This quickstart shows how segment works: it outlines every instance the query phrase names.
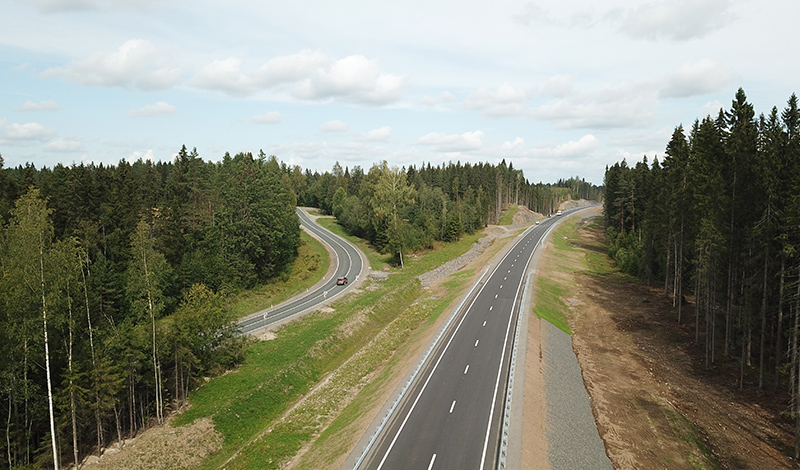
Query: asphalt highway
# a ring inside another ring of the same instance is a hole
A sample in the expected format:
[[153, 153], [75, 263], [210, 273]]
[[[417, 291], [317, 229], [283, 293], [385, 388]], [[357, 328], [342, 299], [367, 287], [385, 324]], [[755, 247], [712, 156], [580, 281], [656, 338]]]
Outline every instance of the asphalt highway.
[[549, 218], [527, 230], [507, 251], [495, 268], [476, 285], [462, 310], [457, 312], [449, 328], [434, 347], [416, 377], [400, 400], [397, 407], [357, 464], [357, 468], [382, 470], [485, 469], [496, 468], [502, 421], [503, 409], [514, 331], [522, 300], [523, 285], [530, 260], [546, 234], [555, 224], [574, 211], [565, 211], [563, 215]]
[[[243, 334], [249, 333], [319, 307], [347, 290], [360, 275], [365, 266], [365, 259], [357, 248], [349, 242], [315, 223], [299, 206], [296, 210], [302, 227], [333, 250], [335, 257], [335, 271], [331, 277], [327, 277], [308, 291], [276, 306], [270, 308], [245, 317], [238, 321]], [[342, 286], [336, 285], [336, 279], [340, 277], [348, 277], [349, 283]]]

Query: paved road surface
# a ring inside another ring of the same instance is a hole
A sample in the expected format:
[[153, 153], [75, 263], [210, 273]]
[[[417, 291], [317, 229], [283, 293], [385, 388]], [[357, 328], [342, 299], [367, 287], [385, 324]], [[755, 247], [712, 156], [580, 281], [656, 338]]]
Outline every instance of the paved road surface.
[[[349, 289], [356, 280], [362, 276], [367, 266], [366, 259], [354, 245], [317, 224], [299, 206], [296, 210], [302, 227], [333, 250], [335, 257], [334, 261], [336, 268], [334, 274], [330, 278], [326, 278], [306, 292], [276, 306], [248, 316], [238, 321], [243, 333], [249, 333], [296, 315], [310, 311]], [[344, 276], [349, 278], [349, 284], [342, 286], [336, 286], [336, 278]]]
[[475, 288], [462, 310], [456, 313], [447, 330], [424, 363], [412, 384], [400, 400], [397, 407], [357, 465], [362, 469], [438, 469], [495, 469], [510, 354], [516, 320], [520, 308], [523, 283], [530, 259], [545, 234], [556, 223], [569, 215], [568, 210], [564, 215], [547, 219], [525, 232], [506, 253], [500, 262]]

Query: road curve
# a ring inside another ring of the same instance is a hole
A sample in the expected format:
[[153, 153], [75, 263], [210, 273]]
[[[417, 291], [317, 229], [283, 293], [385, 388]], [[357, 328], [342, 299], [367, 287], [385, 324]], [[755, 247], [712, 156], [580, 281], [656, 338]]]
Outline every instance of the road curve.
[[[296, 211], [302, 227], [313, 236], [329, 247], [334, 253], [335, 271], [331, 277], [327, 277], [306, 292], [277, 305], [240, 319], [238, 323], [243, 334], [251, 333], [257, 330], [317, 308], [351, 288], [356, 281], [362, 279], [367, 267], [366, 258], [353, 244], [322, 227], [312, 220], [304, 210], [298, 207]], [[347, 285], [341, 286], [335, 285], [338, 277], [346, 277], [350, 280]]]
[[555, 216], [529, 228], [507, 251], [488, 276], [484, 276], [467, 296], [464, 308], [455, 313], [452, 321], [426, 358], [411, 384], [402, 395], [389, 419], [382, 425], [356, 463], [356, 468], [381, 470], [400, 469], [488, 469], [496, 467], [509, 362], [517, 316], [520, 312], [524, 279], [535, 250], [553, 226], [575, 211], [565, 211], [563, 216]]

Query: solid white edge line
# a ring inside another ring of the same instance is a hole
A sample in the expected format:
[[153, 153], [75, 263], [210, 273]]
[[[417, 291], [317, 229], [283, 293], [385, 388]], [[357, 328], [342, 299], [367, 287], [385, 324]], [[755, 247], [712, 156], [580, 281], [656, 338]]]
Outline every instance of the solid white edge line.
[[[437, 360], [405, 417], [402, 422], [379, 464], [376, 470], [380, 470], [402, 431], [410, 416], [440, 363], [461, 326], [470, 312], [474, 304], [481, 294], [483, 290], [505, 260], [511, 252], [510, 249], [501, 259], [489, 275], [485, 279], [487, 280], [481, 287], [466, 309], [464, 314], [459, 321], [441, 352]], [[525, 237], [533, 227], [529, 227], [520, 237]], [[481, 278], [485, 278], [482, 274]]]

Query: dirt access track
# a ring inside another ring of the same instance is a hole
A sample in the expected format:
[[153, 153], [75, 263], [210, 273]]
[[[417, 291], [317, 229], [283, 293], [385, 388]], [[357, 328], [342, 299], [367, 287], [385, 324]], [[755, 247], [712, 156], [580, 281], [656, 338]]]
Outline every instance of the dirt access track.
[[[789, 456], [793, 447], [792, 421], [780, 413], [788, 406], [784, 397], [757, 395], [751, 390], [739, 392], [734, 380], [722, 372], [709, 373], [703, 369], [702, 355], [693, 352], [693, 325], [678, 325], [675, 312], [661, 290], [643, 285], [617, 272], [605, 254], [601, 213], [596, 219], [584, 219], [568, 238], [576, 251], [554, 251], [550, 243], [537, 271], [556, 278], [565, 288], [563, 301], [568, 307], [568, 320], [573, 333], [573, 344], [590, 397], [599, 433], [615, 468], [625, 469], [686, 468], [774, 469], [799, 467]], [[684, 318], [694, 320], [690, 305], [685, 307]]]

